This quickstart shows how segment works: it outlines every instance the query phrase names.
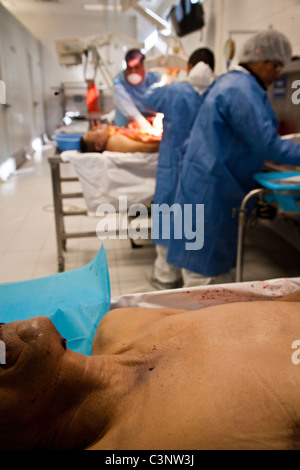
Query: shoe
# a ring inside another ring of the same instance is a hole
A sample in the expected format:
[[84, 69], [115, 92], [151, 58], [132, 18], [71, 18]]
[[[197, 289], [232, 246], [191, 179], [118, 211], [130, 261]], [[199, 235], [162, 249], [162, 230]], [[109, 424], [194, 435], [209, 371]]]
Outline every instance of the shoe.
[[183, 283], [182, 280], [179, 280], [174, 282], [168, 283], [164, 283], [155, 278], [151, 278], [150, 283], [150, 284], [158, 290], [162, 290], [160, 291], [166, 290], [179, 289], [183, 287]]
[[168, 290], [179, 289], [183, 287], [183, 281], [182, 279], [178, 279], [177, 281], [165, 283], [161, 281], [160, 281], [152, 275], [148, 276], [150, 277], [147, 276], [147, 279], [150, 285], [156, 289], [159, 290], [163, 291], [164, 290]]

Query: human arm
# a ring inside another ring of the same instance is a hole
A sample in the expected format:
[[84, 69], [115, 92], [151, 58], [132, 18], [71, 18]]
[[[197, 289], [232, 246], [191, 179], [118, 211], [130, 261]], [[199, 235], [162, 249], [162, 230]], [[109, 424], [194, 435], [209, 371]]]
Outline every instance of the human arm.
[[171, 86], [161, 86], [153, 85], [142, 98], [143, 103], [148, 110], [161, 113], [165, 113], [165, 108], [166, 102], [168, 102], [171, 96], [168, 92]]
[[[283, 163], [295, 166], [299, 166], [300, 162], [300, 146], [288, 140], [282, 139], [277, 133], [277, 128], [278, 122], [275, 114], [272, 108], [266, 93], [257, 85], [253, 86], [250, 82], [243, 82], [241, 86], [230, 88], [219, 104], [234, 133], [249, 146], [253, 154], [260, 154], [266, 159], [279, 163]], [[252, 76], [251, 80], [256, 80]]]
[[138, 109], [136, 106], [129, 93], [128, 93], [120, 80], [114, 82], [114, 95], [116, 106], [121, 113], [130, 121], [137, 122], [141, 128], [146, 129], [150, 129], [152, 126]]

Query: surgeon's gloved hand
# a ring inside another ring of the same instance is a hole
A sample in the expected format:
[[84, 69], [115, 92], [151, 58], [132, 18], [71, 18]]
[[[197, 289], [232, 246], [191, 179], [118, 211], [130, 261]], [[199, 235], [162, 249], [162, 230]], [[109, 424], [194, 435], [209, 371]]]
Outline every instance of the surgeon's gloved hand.
[[153, 130], [153, 126], [147, 120], [147, 119], [142, 116], [136, 121], [139, 126], [141, 130], [147, 131], [149, 134]]

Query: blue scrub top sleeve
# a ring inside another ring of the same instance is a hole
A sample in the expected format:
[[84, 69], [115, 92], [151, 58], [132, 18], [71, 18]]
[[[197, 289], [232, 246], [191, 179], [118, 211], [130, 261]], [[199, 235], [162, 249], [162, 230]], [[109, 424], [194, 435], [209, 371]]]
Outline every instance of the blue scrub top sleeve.
[[277, 126], [278, 122], [267, 96], [261, 94], [265, 92], [257, 93], [254, 92], [250, 93], [248, 88], [247, 95], [242, 89], [235, 88], [234, 92], [227, 93], [226, 99], [228, 103], [229, 117], [234, 132], [243, 140], [247, 143], [253, 153], [262, 155], [265, 160], [268, 159], [278, 163], [283, 163], [298, 166], [300, 165], [300, 146], [290, 141], [284, 140], [277, 134]]
[[138, 121], [144, 117], [137, 108], [134, 103], [130, 96], [121, 83], [114, 83], [114, 95], [116, 108], [125, 116], [131, 120]]
[[142, 99], [143, 103], [147, 109], [155, 112], [164, 113], [165, 106], [166, 100], [169, 95], [167, 92], [168, 92], [168, 86], [164, 86], [160, 87], [156, 85], [157, 86], [153, 85], [147, 92], [143, 97]]

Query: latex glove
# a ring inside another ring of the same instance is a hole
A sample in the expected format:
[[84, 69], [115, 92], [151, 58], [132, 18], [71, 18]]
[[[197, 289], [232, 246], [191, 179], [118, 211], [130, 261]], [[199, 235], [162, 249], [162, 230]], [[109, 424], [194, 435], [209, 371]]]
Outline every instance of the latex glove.
[[144, 130], [148, 132], [151, 132], [153, 129], [152, 125], [147, 120], [147, 119], [142, 116], [136, 121], [140, 127], [141, 130]]

